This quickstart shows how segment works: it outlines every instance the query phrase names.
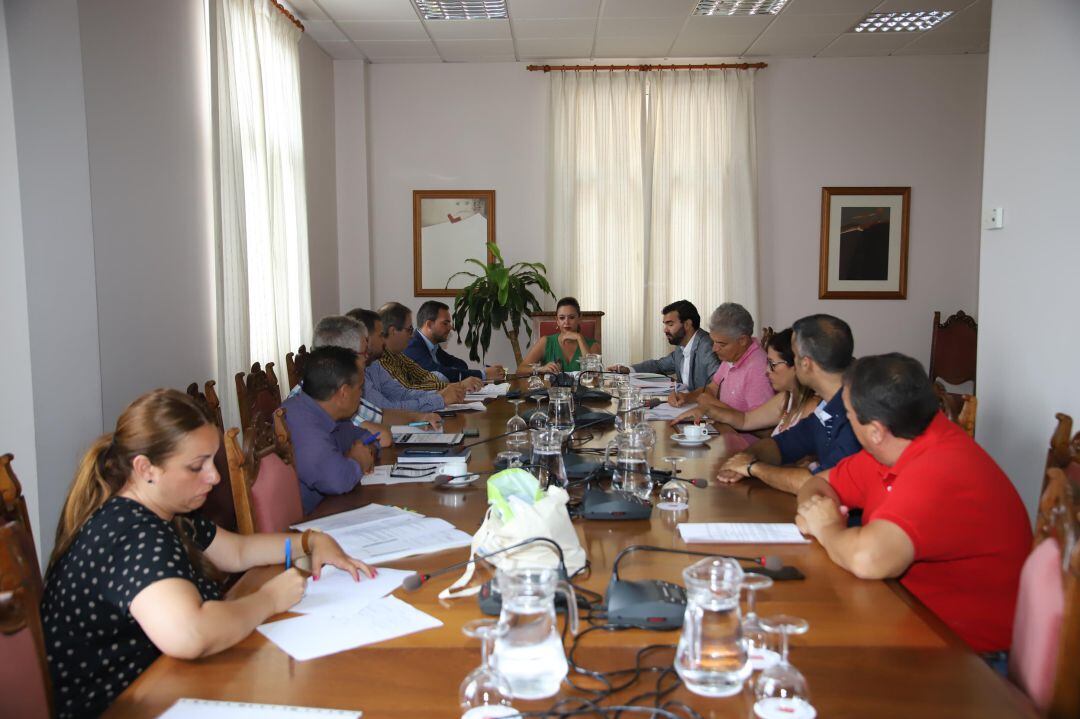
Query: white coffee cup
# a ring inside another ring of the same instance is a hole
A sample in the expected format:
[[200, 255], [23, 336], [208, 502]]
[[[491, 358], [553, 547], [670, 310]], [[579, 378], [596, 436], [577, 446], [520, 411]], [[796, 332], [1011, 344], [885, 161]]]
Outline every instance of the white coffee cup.
[[704, 439], [707, 435], [707, 430], [706, 426], [697, 424], [689, 424], [683, 426], [683, 433], [686, 438], [691, 439]]
[[442, 473], [453, 477], [460, 477], [468, 474], [469, 472], [466, 462], [458, 460], [445, 463], [442, 469]]

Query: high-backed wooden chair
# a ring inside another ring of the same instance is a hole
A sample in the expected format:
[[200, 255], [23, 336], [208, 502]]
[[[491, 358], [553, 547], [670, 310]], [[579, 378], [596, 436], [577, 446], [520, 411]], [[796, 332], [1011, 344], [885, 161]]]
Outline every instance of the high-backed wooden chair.
[[40, 594], [43, 586], [39, 563], [33, 539], [32, 527], [26, 503], [22, 493], [22, 489], [12, 466], [13, 456], [11, 453], [0, 456], [0, 523], [15, 522], [23, 527], [24, 532], [21, 536], [26, 545], [23, 549], [25, 555], [31, 559], [32, 573], [36, 591]]
[[253, 423], [258, 420], [270, 425], [270, 418], [275, 410], [280, 406], [282, 400], [273, 362], [267, 363], [265, 370], [257, 362], [252, 365], [249, 373], [238, 372], [235, 376], [238, 406], [243, 434], [247, 434]]
[[[1058, 424], [1051, 436], [1046, 465], [1047, 469], [1054, 467], [1061, 469], [1076, 482], [1080, 482], [1080, 432], [1072, 435], [1073, 420], [1068, 414], [1058, 413], [1056, 417]], [[1045, 491], [1045, 479], [1043, 488]]]
[[[586, 339], [593, 340], [602, 344], [602, 318], [605, 313], [601, 311], [581, 311], [580, 328], [581, 333]], [[559, 332], [555, 311], [534, 312], [530, 316], [533, 324], [534, 338], [542, 338]]]
[[973, 395], [948, 392], [940, 382], [934, 382], [934, 389], [942, 410], [948, 419], [960, 426], [970, 436], [974, 438], [977, 408], [977, 398]]
[[955, 385], [972, 382], [972, 393], [975, 394], [977, 339], [977, 324], [973, 318], [959, 310], [942, 324], [940, 312], [934, 312], [930, 361], [928, 370], [931, 381], [941, 379], [950, 384]]
[[280, 532], [301, 521], [303, 513], [292, 445], [285, 419], [285, 409], [279, 408], [273, 412], [271, 425], [256, 423], [253, 432], [245, 433], [242, 447], [239, 440], [239, 429], [231, 428], [225, 434], [225, 447], [228, 460], [228, 473], [237, 523], [237, 530], [244, 535], [259, 532]]
[[0, 714], [21, 719], [47, 719], [52, 716], [52, 694], [39, 607], [41, 599], [40, 574], [36, 556], [26, 548], [34, 546], [27, 526], [20, 521], [0, 521]]
[[1061, 468], [1052, 467], [1047, 470], [1036, 523], [1034, 547], [1022, 570], [1009, 663], [1010, 676], [1030, 697], [1038, 709], [1051, 719], [1074, 719], [1080, 716], [1080, 480], [1070, 479]]
[[286, 354], [286, 367], [290, 391], [294, 389], [300, 382], [303, 372], [303, 363], [309, 353], [305, 345], [301, 345], [295, 354], [291, 352]]
[[210, 380], [204, 384], [205, 391], [200, 391], [198, 383], [193, 382], [187, 388], [186, 392], [195, 402], [204, 407], [215, 420], [221, 439], [218, 450], [213, 459], [221, 480], [211, 490], [201, 510], [202, 514], [219, 526], [230, 531], [236, 531], [237, 523], [231, 488], [229, 481], [229, 470], [224, 440], [224, 430], [220, 402], [216, 392], [216, 381]]

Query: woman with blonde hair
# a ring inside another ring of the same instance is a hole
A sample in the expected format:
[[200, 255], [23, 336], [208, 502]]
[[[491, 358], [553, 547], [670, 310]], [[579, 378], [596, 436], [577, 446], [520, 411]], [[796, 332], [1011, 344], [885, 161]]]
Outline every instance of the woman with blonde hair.
[[220, 478], [213, 464], [220, 433], [207, 413], [187, 396], [174, 390], [157, 389], [140, 397], [121, 414], [114, 432], [99, 437], [83, 457], [63, 510], [49, 564], [41, 612], [58, 717], [96, 716], [161, 654], [190, 660], [219, 652], [239, 642], [267, 618], [290, 608], [302, 598], [307, 579], [294, 567], [274, 577], [252, 594], [235, 600], [225, 600], [213, 574], [241, 572], [255, 566], [282, 563], [287, 539], [293, 554], [310, 553], [315, 580], [326, 563], [347, 571], [358, 581], [360, 572], [373, 577], [374, 570], [347, 556], [330, 536], [316, 533], [239, 535], [219, 528], [196, 513]]

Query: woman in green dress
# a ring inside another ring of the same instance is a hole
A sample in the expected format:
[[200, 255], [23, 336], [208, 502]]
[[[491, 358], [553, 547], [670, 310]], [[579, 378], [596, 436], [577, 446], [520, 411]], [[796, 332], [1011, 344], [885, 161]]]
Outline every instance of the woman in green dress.
[[580, 331], [581, 310], [578, 301], [572, 297], [564, 297], [558, 301], [556, 308], [556, 320], [559, 332], [539, 339], [526, 353], [521, 365], [517, 370], [519, 374], [531, 373], [533, 364], [541, 364], [540, 372], [568, 372], [581, 370], [580, 361], [585, 354], [601, 354], [600, 342], [585, 338]]

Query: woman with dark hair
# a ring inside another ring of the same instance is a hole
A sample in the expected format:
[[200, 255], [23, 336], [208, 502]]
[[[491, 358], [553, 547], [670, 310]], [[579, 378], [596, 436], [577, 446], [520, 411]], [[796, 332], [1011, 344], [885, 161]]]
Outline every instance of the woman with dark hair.
[[373, 569], [347, 556], [329, 535], [315, 533], [239, 535], [219, 528], [196, 513], [220, 478], [213, 463], [220, 435], [208, 414], [183, 393], [159, 388], [138, 398], [119, 418], [114, 432], [99, 437], [84, 455], [62, 511], [53, 552], [48, 567], [41, 611], [58, 717], [97, 716], [162, 653], [189, 660], [219, 652], [239, 642], [267, 618], [290, 608], [303, 597], [306, 579], [296, 568], [286, 570], [244, 598], [226, 601], [214, 576], [282, 562], [287, 538], [295, 555], [310, 553], [315, 580], [325, 564], [331, 564], [359, 578], [358, 571], [372, 577]]
[[778, 333], [767, 332], [761, 341], [762, 348], [766, 350], [767, 362], [766, 374], [776, 394], [766, 402], [758, 407], [744, 412], [725, 407], [694, 407], [670, 422], [674, 425], [690, 421], [699, 422], [706, 417], [730, 426], [739, 431], [746, 432], [773, 427], [773, 435], [790, 428], [812, 413], [820, 400], [813, 392], [799, 383], [794, 368], [794, 356], [792, 346], [792, 329], [788, 328]]
[[564, 297], [558, 301], [556, 308], [556, 321], [560, 332], [539, 339], [527, 352], [517, 370], [520, 375], [530, 373], [532, 365], [541, 363], [540, 372], [565, 372], [580, 371], [580, 359], [586, 354], [599, 354], [601, 350], [600, 343], [594, 340], [588, 340], [580, 332], [581, 309], [577, 300], [572, 297]]

